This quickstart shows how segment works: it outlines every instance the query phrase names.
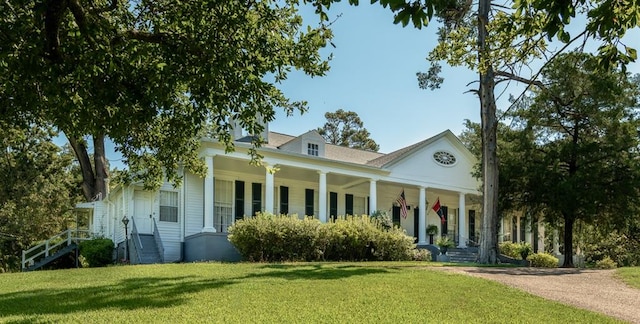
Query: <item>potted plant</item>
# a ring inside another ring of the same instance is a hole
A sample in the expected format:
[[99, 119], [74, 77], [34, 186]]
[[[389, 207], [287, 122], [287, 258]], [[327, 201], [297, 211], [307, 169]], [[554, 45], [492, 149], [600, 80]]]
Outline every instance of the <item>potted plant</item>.
[[436, 235], [438, 231], [438, 229], [437, 225], [431, 224], [427, 226], [426, 232], [429, 236], [429, 244], [434, 244], [434, 235]]
[[436, 240], [436, 245], [440, 248], [441, 254], [446, 255], [448, 249], [454, 247], [455, 243], [447, 236], [442, 236]]

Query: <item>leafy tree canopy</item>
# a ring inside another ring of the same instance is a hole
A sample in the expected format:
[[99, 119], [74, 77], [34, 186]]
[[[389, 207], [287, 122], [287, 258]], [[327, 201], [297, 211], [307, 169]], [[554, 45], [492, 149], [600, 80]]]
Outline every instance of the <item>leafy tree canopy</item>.
[[327, 121], [322, 128], [316, 130], [324, 137], [325, 141], [332, 144], [360, 149], [374, 151], [379, 151], [379, 146], [374, 140], [370, 138], [370, 133], [363, 126], [363, 122], [355, 112], [340, 109], [335, 112], [328, 112], [324, 114]]
[[[313, 76], [322, 76], [328, 69], [328, 61], [318, 53], [332, 37], [331, 32], [324, 24], [314, 28], [305, 26], [298, 12], [300, 1], [224, 1], [202, 0], [177, 2], [167, 0], [153, 1], [81, 0], [21, 1], [0, 1], [0, 114], [2, 118], [22, 121], [24, 125], [51, 124], [68, 137], [82, 165], [85, 179], [107, 177], [105, 163], [99, 160], [91, 166], [86, 150], [92, 142], [82, 140], [89, 136], [97, 149], [106, 137], [112, 140], [128, 165], [131, 178], [142, 180], [150, 187], [157, 187], [165, 174], [170, 180], [179, 181], [179, 165], [197, 173], [203, 173], [204, 165], [197, 155], [199, 137], [205, 134], [219, 139], [231, 149], [230, 120], [234, 119], [251, 133], [258, 134], [263, 129], [257, 115], [267, 122], [273, 120], [276, 109], [283, 109], [288, 113], [305, 110], [305, 102], [290, 101], [276, 86], [294, 68]], [[87, 183], [87, 193], [104, 184]], [[96, 151], [95, 157], [102, 160], [104, 155]], [[259, 145], [261, 140], [256, 138], [254, 144]]]

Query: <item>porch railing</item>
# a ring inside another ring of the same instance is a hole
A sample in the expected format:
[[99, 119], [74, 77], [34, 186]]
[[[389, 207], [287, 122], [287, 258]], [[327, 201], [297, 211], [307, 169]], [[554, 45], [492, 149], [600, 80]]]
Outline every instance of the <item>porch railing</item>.
[[[143, 247], [135, 222], [134, 218], [132, 216], [131, 221], [132, 223], [131, 240], [133, 243], [134, 251], [133, 259], [137, 260], [137, 263], [141, 263], [141, 255], [140, 251], [142, 251]], [[131, 254], [132, 250], [128, 252]], [[127, 239], [126, 237], [125, 240]]]
[[30, 249], [22, 251], [21, 267], [23, 271], [28, 267], [34, 264], [37, 258], [46, 258], [54, 254], [59, 250], [67, 246], [69, 246], [73, 243], [78, 244], [77, 242], [91, 239], [91, 234], [89, 230], [69, 229], [61, 233], [55, 235], [43, 242], [30, 248]]
[[156, 245], [158, 249], [159, 254], [161, 263], [164, 263], [164, 249], [160, 235], [155, 218], [153, 218], [154, 231], [153, 234]]

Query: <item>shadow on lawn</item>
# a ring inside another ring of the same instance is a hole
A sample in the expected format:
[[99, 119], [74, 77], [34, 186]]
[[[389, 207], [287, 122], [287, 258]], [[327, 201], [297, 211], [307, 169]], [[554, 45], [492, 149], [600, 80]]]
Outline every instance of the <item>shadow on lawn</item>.
[[181, 277], [149, 277], [125, 279], [118, 284], [106, 286], [93, 286], [80, 288], [38, 289], [12, 293], [0, 294], [0, 312], [3, 316], [20, 315], [63, 314], [113, 308], [125, 310], [130, 310], [142, 308], [157, 308], [172, 307], [187, 300], [189, 294], [209, 289], [219, 288], [235, 283], [231, 280], [219, 280], [205, 279], [195, 280], [193, 276], [185, 276]]
[[274, 265], [266, 265], [260, 268], [267, 269], [276, 269], [271, 271], [258, 273], [249, 274], [244, 278], [263, 278], [267, 277], [276, 278], [280, 278], [290, 280], [328, 280], [345, 278], [355, 276], [385, 273], [391, 272], [389, 270], [380, 268], [373, 268], [365, 266], [343, 265], [321, 265], [323, 264], [303, 265], [273, 264]]

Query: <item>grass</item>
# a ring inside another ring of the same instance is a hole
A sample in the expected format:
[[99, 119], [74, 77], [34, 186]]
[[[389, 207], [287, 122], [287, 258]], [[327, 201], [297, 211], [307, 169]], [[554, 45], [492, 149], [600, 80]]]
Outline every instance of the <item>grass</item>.
[[616, 270], [616, 274], [627, 284], [632, 287], [639, 289], [640, 289], [640, 267], [626, 267], [624, 268], [620, 268]]
[[6, 274], [0, 275], [0, 322], [28, 323], [39, 322], [81, 322], [85, 323], [140, 322], [295, 323], [506, 323], [617, 323], [612, 318], [545, 300], [490, 281], [424, 268], [425, 263], [407, 262], [383, 263], [340, 263], [238, 264], [206, 263], [129, 266]]

